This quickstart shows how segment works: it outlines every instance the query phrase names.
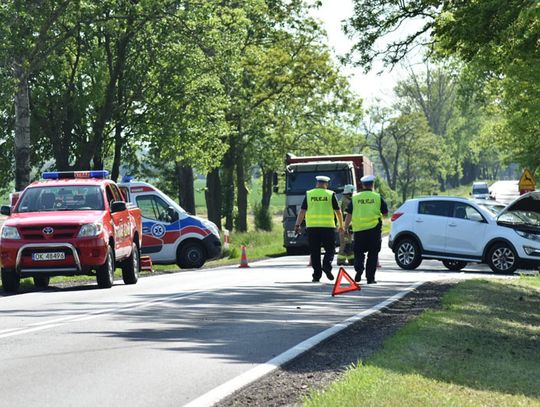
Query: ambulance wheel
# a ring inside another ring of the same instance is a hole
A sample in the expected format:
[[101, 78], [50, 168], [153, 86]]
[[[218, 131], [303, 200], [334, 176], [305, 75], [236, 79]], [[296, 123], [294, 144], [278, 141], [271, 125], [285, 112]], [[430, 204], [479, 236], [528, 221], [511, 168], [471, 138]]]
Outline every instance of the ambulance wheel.
[[13, 269], [1, 268], [1, 277], [3, 288], [6, 292], [17, 292], [20, 286], [20, 275]]
[[197, 241], [191, 240], [183, 243], [179, 248], [177, 254], [177, 265], [181, 268], [199, 268], [203, 266], [206, 260], [206, 252], [202, 244]]
[[49, 276], [35, 276], [34, 278], [33, 276], [34, 285], [39, 288], [46, 288], [49, 286], [50, 278]]
[[114, 282], [115, 262], [114, 254], [113, 249], [109, 246], [107, 255], [105, 263], [97, 268], [96, 272], [96, 276], [97, 284], [99, 288], [111, 288]]
[[137, 245], [134, 241], [132, 244], [132, 252], [130, 256], [125, 260], [121, 264], [123, 280], [125, 284], [136, 284], [138, 280], [140, 269], [140, 253]]

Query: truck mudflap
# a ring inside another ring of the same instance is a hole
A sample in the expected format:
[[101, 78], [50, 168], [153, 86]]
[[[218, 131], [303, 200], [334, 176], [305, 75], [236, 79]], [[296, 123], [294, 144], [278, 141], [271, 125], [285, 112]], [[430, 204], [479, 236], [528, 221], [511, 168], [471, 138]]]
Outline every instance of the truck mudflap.
[[206, 260], [212, 260], [216, 259], [220, 257], [222, 252], [222, 247], [221, 240], [217, 238], [214, 234], [210, 234], [202, 240], [202, 242], [206, 250], [207, 256], [208, 256]]

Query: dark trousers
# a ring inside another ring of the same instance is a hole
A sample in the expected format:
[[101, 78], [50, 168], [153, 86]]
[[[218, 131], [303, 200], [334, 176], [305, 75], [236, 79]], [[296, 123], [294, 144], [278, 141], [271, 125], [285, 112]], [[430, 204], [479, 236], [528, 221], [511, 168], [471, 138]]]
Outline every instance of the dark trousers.
[[[381, 249], [381, 226], [376, 227], [365, 231], [354, 232], [354, 252], [355, 258], [354, 263], [355, 271], [361, 275], [365, 268], [366, 272], [366, 277], [368, 282], [375, 280], [375, 276], [378, 260], [378, 254]], [[367, 251], [367, 260], [364, 267], [365, 254]]]
[[[326, 273], [331, 272], [332, 268], [332, 263], [335, 251], [335, 228], [324, 228], [316, 227], [314, 228], [307, 228], [308, 236], [308, 240], [311, 259], [311, 264], [314, 271], [313, 276], [314, 279], [320, 279], [322, 275], [322, 270]], [[322, 268], [321, 265], [321, 245], [325, 250], [325, 254], [323, 259]]]

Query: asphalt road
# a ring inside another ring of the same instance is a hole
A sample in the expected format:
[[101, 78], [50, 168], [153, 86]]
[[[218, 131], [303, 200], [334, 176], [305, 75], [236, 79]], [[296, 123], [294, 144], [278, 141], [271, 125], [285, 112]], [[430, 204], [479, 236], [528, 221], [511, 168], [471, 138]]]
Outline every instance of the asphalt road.
[[43, 291], [0, 296], [0, 360], [2, 383], [0, 406], [83, 406], [110, 405], [133, 406], [180, 406], [195, 400], [200, 406], [206, 403], [205, 394], [279, 355], [305, 340], [424, 281], [453, 278], [492, 277], [486, 266], [476, 266], [459, 273], [447, 272], [439, 262], [427, 261], [415, 272], [406, 272], [398, 269], [389, 250], [384, 248], [380, 258], [382, 267], [377, 274], [378, 285], [362, 286], [362, 290], [331, 297], [332, 284], [323, 277], [322, 283], [311, 283], [311, 273], [306, 256], [284, 257], [251, 264], [251, 268], [224, 267], [143, 278], [135, 286], [124, 286], [120, 280], [111, 290], [100, 290], [93, 285], [62, 289], [53, 287]]

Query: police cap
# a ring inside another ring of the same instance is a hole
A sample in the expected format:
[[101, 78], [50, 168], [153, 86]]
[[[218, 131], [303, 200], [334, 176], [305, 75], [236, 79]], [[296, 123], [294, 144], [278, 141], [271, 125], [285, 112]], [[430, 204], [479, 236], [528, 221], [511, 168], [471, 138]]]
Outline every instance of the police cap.
[[323, 182], [328, 183], [330, 181], [330, 177], [322, 175], [318, 175], [320, 176], [316, 176], [317, 183], [318, 182]]
[[366, 175], [361, 178], [361, 182], [364, 184], [369, 184], [374, 182], [375, 181], [375, 177], [372, 175]]

